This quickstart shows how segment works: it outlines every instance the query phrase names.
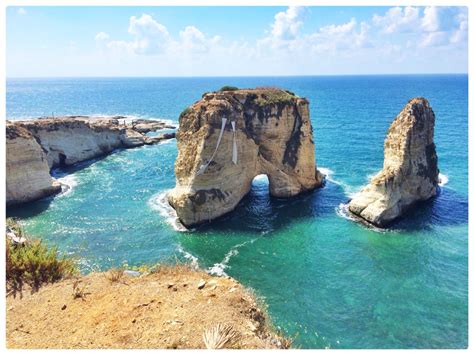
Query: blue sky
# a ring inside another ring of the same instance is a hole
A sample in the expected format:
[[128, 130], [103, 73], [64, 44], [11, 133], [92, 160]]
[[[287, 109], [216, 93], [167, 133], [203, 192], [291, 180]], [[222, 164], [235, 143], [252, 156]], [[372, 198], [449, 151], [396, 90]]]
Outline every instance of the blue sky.
[[463, 7], [8, 7], [7, 12], [7, 77], [87, 76], [222, 76], [245, 75], [310, 75], [432, 73], [467, 73], [467, 8]]

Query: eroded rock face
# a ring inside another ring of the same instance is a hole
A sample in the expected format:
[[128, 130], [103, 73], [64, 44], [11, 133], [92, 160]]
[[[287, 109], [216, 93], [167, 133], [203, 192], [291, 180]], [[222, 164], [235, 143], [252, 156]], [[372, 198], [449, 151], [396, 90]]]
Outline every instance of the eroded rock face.
[[439, 181], [436, 150], [433, 140], [435, 120], [435, 116], [427, 100], [423, 98], [415, 98], [410, 101], [394, 120], [389, 129], [384, 144], [384, 163], [383, 168], [362, 191], [357, 194], [349, 204], [349, 210], [369, 222], [377, 226], [385, 226], [396, 218], [403, 214], [409, 206], [418, 201], [426, 200], [435, 195]]
[[[51, 177], [50, 172], [52, 168], [72, 165], [87, 160], [108, 154], [119, 148], [129, 148], [156, 143], [164, 139], [174, 138], [174, 133], [169, 133], [156, 137], [149, 137], [134, 129], [132, 125], [127, 125], [119, 121], [120, 117], [105, 117], [67, 116], [21, 121], [7, 121], [7, 152], [6, 156], [7, 164], [7, 205], [20, 204], [51, 195], [61, 190], [60, 185]], [[157, 121], [150, 121], [147, 132], [156, 129], [163, 128], [166, 124], [162, 122], [157, 125]], [[148, 125], [145, 120], [141, 120], [142, 128]]]
[[[234, 209], [238, 203], [250, 190], [253, 178], [260, 174], [266, 174], [269, 179], [270, 194], [277, 197], [290, 197], [322, 185], [323, 177], [316, 168], [314, 145], [309, 114], [308, 101], [293, 94], [279, 89], [253, 89], [221, 92], [205, 94], [202, 99], [183, 112], [180, 118], [180, 126], [177, 134], [178, 148], [178, 156], [175, 164], [176, 186], [168, 195], [169, 202], [175, 209], [180, 220], [187, 226], [198, 224], [218, 217]], [[212, 160], [219, 136], [223, 118], [227, 118], [221, 141]], [[235, 139], [237, 155], [236, 164], [232, 160], [234, 147], [234, 135], [231, 122], [235, 122]], [[208, 164], [207, 169], [201, 174], [197, 174], [201, 167]]]
[[23, 121], [17, 123], [28, 129], [41, 145], [45, 151], [49, 167], [66, 166], [107, 154], [118, 148], [125, 147], [131, 147], [143, 145], [145, 141], [145, 137], [139, 133], [120, 125], [117, 119], [105, 118], [96, 118], [92, 119], [88, 117], [75, 116], [71, 117], [50, 118], [35, 120]]
[[6, 128], [6, 201], [7, 206], [35, 200], [51, 195], [61, 190], [60, 184], [53, 179], [50, 175], [45, 153], [29, 131], [22, 127], [13, 124], [7, 123]]

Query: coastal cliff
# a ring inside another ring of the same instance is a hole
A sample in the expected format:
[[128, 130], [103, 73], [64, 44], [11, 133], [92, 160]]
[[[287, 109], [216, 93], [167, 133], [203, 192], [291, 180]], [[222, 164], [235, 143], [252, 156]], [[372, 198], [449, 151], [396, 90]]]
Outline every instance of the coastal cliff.
[[7, 150], [6, 155], [7, 169], [6, 173], [7, 187], [7, 196], [6, 201], [8, 206], [28, 202], [54, 194], [62, 190], [60, 186], [51, 176], [49, 171], [53, 168], [67, 166], [112, 153], [115, 149], [136, 147], [148, 144], [153, 144], [165, 139], [174, 138], [174, 133], [168, 133], [153, 137], [146, 136], [143, 132], [153, 131], [157, 129], [173, 127], [159, 121], [149, 120], [139, 120], [139, 130], [134, 130], [134, 124], [128, 125], [120, 122], [118, 118], [104, 117], [72, 116], [65, 117], [45, 118], [21, 121], [7, 121]]
[[439, 169], [438, 171], [436, 148], [433, 140], [435, 120], [435, 116], [427, 100], [423, 98], [415, 98], [410, 101], [394, 120], [389, 129], [384, 144], [384, 160], [383, 169], [371, 179], [371, 183], [355, 196], [349, 204], [349, 211], [369, 222], [377, 226], [385, 226], [396, 218], [400, 216], [415, 202], [426, 200], [435, 195], [437, 191]]
[[28, 130], [18, 125], [6, 123], [6, 177], [6, 202], [7, 206], [23, 202], [27, 202], [42, 198], [61, 191], [61, 185], [53, 179], [50, 174], [45, 152]]
[[140, 146], [145, 144], [148, 137], [145, 136], [139, 132], [120, 124], [118, 119], [103, 117], [98, 117], [92, 118], [85, 116], [67, 116], [69, 117], [47, 118], [26, 121], [22, 121], [18, 123], [27, 129], [36, 139], [41, 145], [45, 151], [48, 162], [49, 168], [71, 165], [83, 161], [108, 154], [114, 150], [120, 148], [126, 148]]
[[228, 326], [231, 331], [228, 341], [222, 344], [222, 348], [245, 349], [271, 349], [286, 348], [292, 345], [290, 341], [276, 334], [267, 315], [254, 296], [237, 281], [230, 278], [211, 276], [204, 272], [183, 266], [161, 266], [154, 272], [133, 277], [139, 272], [121, 272], [117, 270], [74, 278], [43, 286], [35, 293], [24, 292], [22, 298], [9, 296], [6, 300], [6, 344], [9, 349], [175, 349], [218, 348], [210, 341], [204, 341], [203, 335], [215, 329], [218, 324]]
[[314, 144], [307, 100], [296, 96], [290, 92], [274, 88], [258, 88], [254, 89], [223, 91], [204, 94], [202, 99], [184, 111], [180, 117], [180, 126], [177, 134], [178, 156], [175, 164], [176, 186], [168, 195], [169, 203], [176, 211], [179, 218], [184, 225], [189, 226], [211, 220], [233, 210], [241, 199], [250, 191], [252, 181], [259, 173], [268, 175], [270, 195], [278, 197], [290, 197], [323, 185], [323, 177], [316, 168]]

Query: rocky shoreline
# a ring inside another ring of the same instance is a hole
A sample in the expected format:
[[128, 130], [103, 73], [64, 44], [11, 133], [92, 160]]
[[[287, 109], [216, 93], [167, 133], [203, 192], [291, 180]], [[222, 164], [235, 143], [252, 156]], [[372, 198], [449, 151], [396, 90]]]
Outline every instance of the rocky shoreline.
[[50, 172], [53, 168], [70, 166], [80, 162], [107, 155], [118, 149], [125, 149], [158, 143], [163, 140], [174, 138], [176, 133], [166, 133], [152, 137], [145, 134], [163, 129], [177, 128], [163, 121], [139, 119], [128, 124], [122, 121], [123, 116], [107, 117], [71, 116], [63, 117], [46, 117], [32, 120], [6, 121], [6, 200], [7, 206], [16, 205], [32, 201], [52, 195], [61, 191], [61, 185], [51, 176]]

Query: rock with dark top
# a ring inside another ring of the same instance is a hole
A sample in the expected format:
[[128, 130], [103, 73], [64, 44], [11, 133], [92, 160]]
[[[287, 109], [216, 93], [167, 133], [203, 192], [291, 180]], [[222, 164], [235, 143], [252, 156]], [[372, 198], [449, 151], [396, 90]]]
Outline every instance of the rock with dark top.
[[[176, 186], [168, 195], [169, 203], [174, 207], [181, 222], [187, 226], [194, 225], [211, 220], [233, 210], [241, 199], [249, 192], [254, 177], [260, 174], [266, 174], [269, 179], [269, 189], [272, 196], [287, 198], [315, 188], [322, 185], [323, 177], [316, 168], [314, 144], [311, 124], [309, 116], [309, 104], [306, 99], [297, 97], [292, 93], [274, 88], [258, 88], [252, 89], [208, 93], [181, 114], [179, 128], [177, 133], [178, 155], [175, 165]], [[219, 146], [215, 152], [223, 118], [227, 119]], [[235, 122], [235, 134], [232, 128], [231, 122]], [[232, 160], [236, 153], [236, 162]]]
[[349, 204], [349, 211], [376, 226], [383, 227], [401, 215], [416, 202], [426, 200], [436, 195], [439, 181], [436, 150], [433, 138], [434, 134], [435, 116], [427, 100], [423, 98], [415, 98], [410, 101], [394, 120], [389, 129], [384, 144], [384, 162], [383, 169], [371, 179], [371, 183], [355, 196]]

